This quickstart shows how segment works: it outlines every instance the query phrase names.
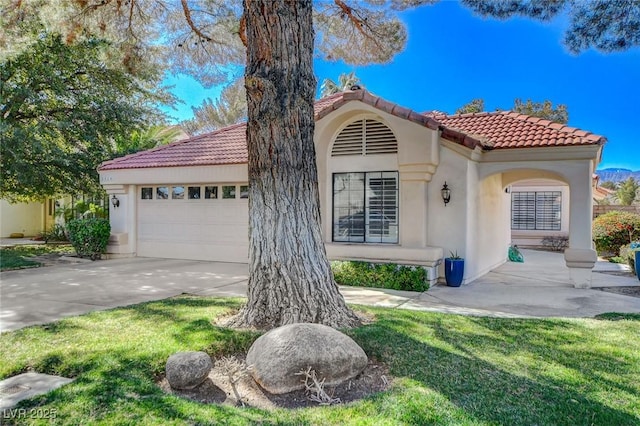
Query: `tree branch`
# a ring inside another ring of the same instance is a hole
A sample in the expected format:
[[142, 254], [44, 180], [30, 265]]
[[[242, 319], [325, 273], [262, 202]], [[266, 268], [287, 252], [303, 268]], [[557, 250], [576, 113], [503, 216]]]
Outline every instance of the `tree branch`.
[[203, 33], [198, 29], [193, 21], [191, 16], [191, 12], [187, 3], [187, 0], [181, 0], [181, 2], [184, 13], [185, 18], [189, 26], [192, 30], [197, 35], [201, 38], [207, 41], [212, 41], [212, 39]]
[[360, 33], [366, 38], [370, 40], [377, 46], [382, 48], [377, 39], [367, 32], [365, 28], [365, 24], [368, 28], [366, 21], [359, 18], [353, 13], [354, 9], [349, 6], [341, 0], [334, 0], [334, 2], [342, 11], [349, 19]]
[[131, 0], [130, 3], [129, 15], [128, 20], [128, 29], [131, 34], [133, 34], [132, 27], [133, 15], [135, 3], [135, 0]]

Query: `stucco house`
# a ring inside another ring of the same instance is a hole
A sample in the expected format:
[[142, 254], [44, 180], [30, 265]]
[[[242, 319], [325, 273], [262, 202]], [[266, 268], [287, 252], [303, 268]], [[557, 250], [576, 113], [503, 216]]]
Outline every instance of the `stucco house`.
[[[568, 188], [561, 195], [561, 215], [567, 223], [570, 245], [564, 254], [574, 285], [587, 288], [596, 258], [591, 239], [592, 175], [600, 159], [605, 138], [591, 133], [544, 120], [509, 112], [498, 112], [460, 115], [420, 114], [376, 96], [362, 89], [339, 93], [315, 102], [315, 134], [322, 226], [328, 256], [333, 259], [360, 259], [422, 265], [435, 269], [451, 250], [466, 258], [465, 282], [472, 281], [504, 262], [512, 239], [512, 198], [510, 190], [518, 181], [549, 179]], [[109, 194], [120, 202], [118, 207], [111, 206], [112, 237], [107, 251], [114, 255], [247, 262], [248, 225], [246, 124], [238, 124], [179, 142], [105, 162], [99, 168], [101, 183]], [[534, 203], [552, 204], [558, 200], [534, 194]], [[446, 204], [441, 193], [445, 182], [450, 191], [450, 201]]]
[[55, 202], [53, 198], [48, 198], [43, 201], [25, 202], [11, 203], [4, 199], [0, 199], [0, 237], [7, 238], [14, 234], [21, 234], [27, 237], [32, 237], [38, 235], [43, 231], [51, 229], [54, 223], [55, 206]]

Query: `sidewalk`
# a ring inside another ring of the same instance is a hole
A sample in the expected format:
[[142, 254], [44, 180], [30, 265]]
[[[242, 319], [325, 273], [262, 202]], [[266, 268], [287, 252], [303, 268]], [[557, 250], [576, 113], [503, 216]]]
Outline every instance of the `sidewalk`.
[[[185, 293], [219, 297], [246, 297], [248, 273], [246, 264], [239, 264], [151, 258], [130, 258], [11, 271], [0, 274], [0, 331], [8, 331], [36, 324], [41, 324], [80, 314], [166, 298]], [[423, 293], [352, 287], [339, 287], [348, 303], [437, 312], [504, 317], [588, 317], [607, 312], [640, 313], [640, 298], [605, 292], [597, 289], [575, 289], [568, 282], [568, 272], [561, 254], [525, 250], [525, 264], [507, 263], [470, 284], [457, 288], [438, 285]], [[638, 279], [595, 272], [593, 282], [595, 287], [626, 286], [640, 286]]]

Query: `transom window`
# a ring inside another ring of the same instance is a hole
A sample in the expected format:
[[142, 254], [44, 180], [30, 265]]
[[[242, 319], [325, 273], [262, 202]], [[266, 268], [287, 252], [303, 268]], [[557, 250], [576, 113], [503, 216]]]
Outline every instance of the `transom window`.
[[332, 156], [359, 155], [388, 154], [392, 154], [397, 153], [397, 141], [391, 129], [381, 122], [376, 120], [368, 119], [362, 119], [349, 124], [339, 133], [334, 142], [332, 150]]
[[337, 173], [333, 175], [333, 241], [339, 242], [384, 243], [398, 243], [398, 172], [359, 172], [355, 173]]
[[542, 230], [561, 231], [561, 212], [562, 196], [560, 191], [543, 191], [541, 192], [512, 192], [512, 204], [511, 208], [512, 224], [511, 228], [514, 230]]

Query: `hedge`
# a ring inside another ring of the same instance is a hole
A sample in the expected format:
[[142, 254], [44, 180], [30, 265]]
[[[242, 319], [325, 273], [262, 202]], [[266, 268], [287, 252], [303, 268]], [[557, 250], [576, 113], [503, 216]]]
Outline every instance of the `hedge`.
[[335, 280], [338, 284], [352, 286], [370, 287], [423, 292], [429, 288], [428, 273], [425, 268], [417, 266], [404, 266], [391, 263], [383, 264], [375, 264], [367, 262], [357, 261], [332, 261], [331, 266]]
[[87, 257], [93, 260], [98, 260], [106, 249], [110, 234], [110, 224], [107, 219], [97, 218], [90, 218], [86, 219], [78, 219], [70, 220], [67, 224], [67, 228], [69, 239], [79, 257]]
[[640, 215], [631, 212], [613, 211], [595, 218], [593, 222], [593, 239], [597, 252], [602, 253], [617, 254], [622, 246], [640, 238]]

